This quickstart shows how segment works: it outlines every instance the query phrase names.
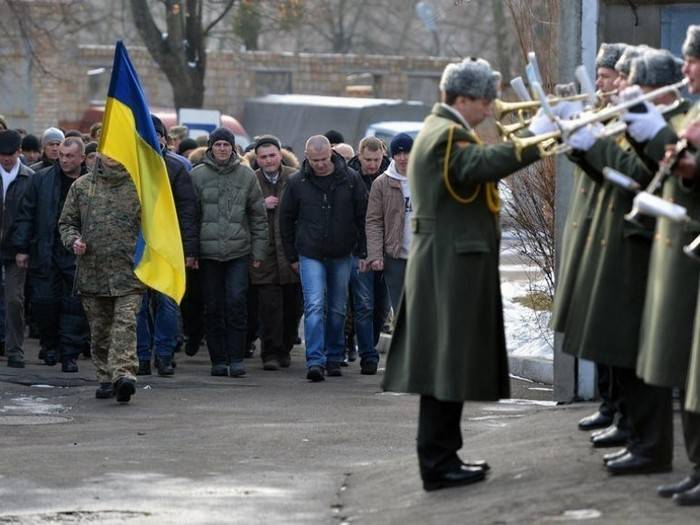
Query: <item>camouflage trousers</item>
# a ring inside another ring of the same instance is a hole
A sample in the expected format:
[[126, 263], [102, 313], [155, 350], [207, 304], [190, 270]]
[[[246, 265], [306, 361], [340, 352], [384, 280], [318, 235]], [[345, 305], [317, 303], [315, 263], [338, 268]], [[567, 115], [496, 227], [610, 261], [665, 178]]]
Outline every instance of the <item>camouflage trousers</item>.
[[100, 383], [113, 383], [123, 377], [135, 380], [138, 367], [138, 361], [136, 349], [136, 315], [142, 300], [142, 293], [121, 296], [107, 297], [81, 296], [82, 302], [90, 326], [92, 359], [96, 368], [97, 378]]

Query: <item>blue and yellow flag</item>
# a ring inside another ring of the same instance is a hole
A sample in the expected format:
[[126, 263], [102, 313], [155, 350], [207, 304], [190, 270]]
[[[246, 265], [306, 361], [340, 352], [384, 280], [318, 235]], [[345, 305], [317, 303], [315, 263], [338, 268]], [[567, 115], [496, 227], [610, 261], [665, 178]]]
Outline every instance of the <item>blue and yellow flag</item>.
[[142, 88], [124, 45], [118, 40], [116, 47], [112, 72], [98, 151], [121, 163], [129, 173], [135, 185], [141, 205], [141, 231], [136, 248], [134, 270], [137, 277], [146, 285], [169, 296], [179, 303], [185, 291], [185, 264], [178, 220], [165, 164]]

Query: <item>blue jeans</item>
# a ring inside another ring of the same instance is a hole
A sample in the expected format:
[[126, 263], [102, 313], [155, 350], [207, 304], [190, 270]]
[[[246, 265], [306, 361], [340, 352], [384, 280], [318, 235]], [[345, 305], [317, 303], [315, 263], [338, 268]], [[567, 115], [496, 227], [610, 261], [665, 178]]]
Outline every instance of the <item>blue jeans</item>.
[[316, 366], [325, 367], [327, 362], [340, 364], [344, 358], [344, 327], [348, 290], [352, 261], [351, 256], [335, 259], [319, 260], [301, 256], [299, 262], [300, 274], [304, 298], [304, 327], [307, 367]]
[[375, 294], [375, 275], [374, 271], [360, 272], [358, 268], [358, 258], [353, 256], [350, 283], [350, 291], [352, 295], [353, 319], [358, 347], [358, 351], [361, 361], [379, 361], [379, 355], [375, 348], [374, 318]]
[[394, 311], [395, 317], [398, 313], [398, 307], [400, 298], [403, 291], [403, 286], [406, 268], [407, 260], [400, 258], [393, 258], [386, 256], [384, 258], [384, 276], [388, 288], [391, 301], [391, 305]]
[[178, 339], [179, 332], [178, 317], [178, 304], [167, 296], [154, 290], [148, 290], [144, 294], [140, 308], [137, 315], [137, 352], [139, 361], [150, 361], [153, 348], [158, 358], [172, 358]]

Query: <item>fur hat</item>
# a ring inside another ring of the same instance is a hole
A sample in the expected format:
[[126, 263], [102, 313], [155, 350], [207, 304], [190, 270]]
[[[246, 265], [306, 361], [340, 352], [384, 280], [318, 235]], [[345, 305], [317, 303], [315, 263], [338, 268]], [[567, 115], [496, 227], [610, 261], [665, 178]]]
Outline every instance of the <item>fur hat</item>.
[[0, 154], [10, 155], [16, 153], [20, 149], [21, 143], [21, 136], [17, 131], [13, 130], [0, 130]]
[[212, 132], [209, 136], [208, 143], [208, 148], [211, 149], [214, 143], [218, 141], [223, 140], [229, 142], [233, 146], [235, 146], [235, 137], [233, 133], [229, 130], [227, 128], [219, 127]]
[[638, 46], [627, 46], [623, 53], [615, 64], [614, 69], [620, 74], [629, 77], [632, 61], [636, 58], [642, 55], [645, 51], [653, 49], [644, 45], [640, 45]]
[[601, 67], [605, 68], [614, 69], [617, 62], [625, 50], [628, 46], [623, 43], [602, 43], [596, 57], [596, 69]]
[[629, 84], [635, 84], [641, 86], [653, 87], [669, 85], [680, 81], [683, 77], [682, 68], [683, 62], [672, 54], [667, 50], [650, 50], [633, 60], [628, 80]]
[[682, 51], [683, 55], [688, 56], [700, 58], [700, 25], [690, 25], [687, 30], [687, 35], [682, 47]]
[[49, 127], [43, 132], [41, 142], [43, 146], [49, 142], [62, 142], [65, 138], [64, 133], [60, 129], [53, 127]]
[[403, 152], [407, 153], [411, 151], [413, 144], [413, 138], [409, 135], [405, 133], [398, 133], [392, 140], [390, 144], [390, 155], [392, 158], [397, 154]]
[[458, 63], [448, 64], [443, 72], [439, 86], [443, 92], [455, 94], [459, 96], [466, 96], [471, 98], [493, 100], [498, 96], [501, 77], [500, 73], [492, 69], [488, 61], [479, 58], [469, 57]]

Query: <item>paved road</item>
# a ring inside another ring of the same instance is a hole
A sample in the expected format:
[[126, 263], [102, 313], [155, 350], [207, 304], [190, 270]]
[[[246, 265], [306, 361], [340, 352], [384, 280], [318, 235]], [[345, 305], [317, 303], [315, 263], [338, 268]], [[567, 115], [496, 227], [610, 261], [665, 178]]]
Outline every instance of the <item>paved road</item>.
[[[547, 387], [514, 379], [514, 401], [506, 403], [477, 403], [466, 405], [463, 421], [465, 448], [471, 458], [487, 458], [493, 469], [488, 481], [474, 486], [426, 494], [420, 489], [415, 456], [417, 398], [380, 393], [378, 376], [361, 376], [356, 364], [344, 370], [345, 375], [316, 385], [305, 382], [301, 350], [295, 350], [292, 367], [287, 371], [263, 372], [257, 359], [249, 360], [249, 376], [245, 379], [211, 378], [204, 351], [194, 358], [180, 357], [175, 378], [143, 378], [133, 402], [127, 406], [95, 398], [91, 364], [80, 360], [81, 372], [76, 377], [38, 364], [35, 358], [25, 370], [8, 369], [0, 358], [0, 524], [89, 523], [285, 523], [302, 524], [365, 523], [374, 524], [473, 523], [477, 524], [572, 523], [588, 516], [592, 523], [678, 524], [697, 523], [697, 509], [680, 509], [653, 494], [655, 484], [683, 476], [689, 467], [678, 438], [676, 472], [667, 475], [611, 479], [602, 470], [599, 453], [587, 446], [587, 435], [575, 430], [575, 422], [594, 407], [590, 404], [554, 407]], [[28, 355], [36, 356], [36, 341], [30, 341]]]

